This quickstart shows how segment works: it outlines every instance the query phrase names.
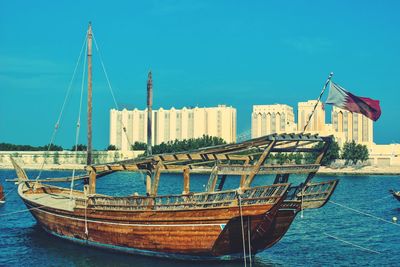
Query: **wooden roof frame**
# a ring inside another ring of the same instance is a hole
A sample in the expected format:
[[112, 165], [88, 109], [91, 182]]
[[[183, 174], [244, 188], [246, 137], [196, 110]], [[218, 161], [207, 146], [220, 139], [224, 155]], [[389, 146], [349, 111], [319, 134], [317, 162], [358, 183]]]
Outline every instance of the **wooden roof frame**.
[[[306, 134], [273, 134], [238, 143], [221, 145], [203, 148], [190, 151], [171, 153], [159, 154], [148, 157], [102, 164], [91, 165], [85, 168], [89, 171], [99, 172], [108, 170], [117, 171], [132, 171], [153, 172], [157, 165], [160, 172], [167, 171], [188, 169], [202, 169], [206, 172], [210, 172], [211, 168], [210, 164], [218, 162], [221, 166], [228, 167], [232, 161], [236, 164], [238, 164], [256, 160], [272, 142], [274, 143], [270, 148], [268, 155], [271, 153], [283, 152], [290, 153], [318, 153], [323, 155], [327, 151], [324, 151], [325, 145], [320, 149], [312, 148], [312, 145], [321, 142], [326, 144], [331, 142], [333, 137], [329, 136], [323, 137], [318, 135]], [[268, 168], [260, 165], [260, 170], [264, 169], [264, 173]], [[291, 171], [294, 171], [293, 166], [290, 166]], [[243, 174], [243, 170], [239, 173]]]

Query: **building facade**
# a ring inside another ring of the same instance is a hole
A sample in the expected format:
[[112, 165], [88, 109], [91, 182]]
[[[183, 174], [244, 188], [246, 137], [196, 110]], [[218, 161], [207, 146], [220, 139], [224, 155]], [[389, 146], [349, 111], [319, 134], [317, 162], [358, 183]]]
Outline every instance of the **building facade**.
[[343, 132], [345, 139], [345, 141], [350, 142], [354, 140], [357, 143], [363, 144], [369, 147], [373, 144], [373, 121], [362, 114], [354, 113], [348, 111], [334, 106], [332, 112], [332, 124], [335, 132]]
[[[307, 125], [306, 133], [317, 134], [324, 136], [333, 135], [341, 147], [346, 142], [350, 142], [353, 140], [357, 143], [363, 144], [370, 148], [373, 144], [373, 121], [361, 114], [350, 112], [333, 106], [331, 114], [331, 123], [326, 123], [325, 119], [326, 113], [323, 105], [320, 101], [317, 106], [309, 124]], [[282, 133], [303, 132], [305, 126], [317, 102], [316, 100], [308, 100], [307, 102], [298, 102], [297, 126], [295, 122], [293, 108], [287, 105], [280, 104], [266, 105], [253, 105], [252, 122], [251, 132], [252, 138], [256, 138], [265, 135], [276, 133]]]
[[[324, 132], [325, 130], [325, 112], [323, 104], [320, 101], [317, 106], [310, 122], [307, 127], [306, 131], [304, 132]], [[318, 101], [314, 100], [309, 100], [306, 102], [299, 102], [298, 105], [298, 131], [301, 132], [303, 131], [306, 124], [307, 124], [309, 117]]]
[[[236, 142], [236, 108], [220, 105], [216, 107], [202, 108], [197, 107], [193, 108], [186, 108], [178, 109], [172, 108], [168, 110], [161, 108], [152, 112], [152, 144], [155, 145], [165, 142], [176, 140], [181, 140], [193, 138], [198, 138], [204, 135], [219, 137], [223, 139], [228, 143]], [[147, 131], [147, 110], [140, 110], [136, 109], [132, 110], [125, 110], [120, 111], [113, 109], [110, 112], [110, 144], [114, 145], [121, 150], [130, 150], [130, 144], [137, 142], [146, 143]], [[126, 127], [126, 135], [123, 128]]]
[[254, 105], [252, 115], [252, 138], [256, 138], [258, 137], [275, 133], [291, 133], [296, 131], [296, 126], [294, 122], [294, 117], [293, 108], [287, 105], [281, 104], [274, 104], [272, 105]]

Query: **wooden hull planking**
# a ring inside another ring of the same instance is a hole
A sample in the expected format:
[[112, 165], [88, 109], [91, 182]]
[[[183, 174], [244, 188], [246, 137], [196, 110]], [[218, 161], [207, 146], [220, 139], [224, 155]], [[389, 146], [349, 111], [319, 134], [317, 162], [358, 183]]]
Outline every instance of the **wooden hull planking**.
[[[67, 210], [42, 206], [29, 200], [22, 192], [21, 196], [40, 226], [46, 231], [54, 235], [79, 243], [83, 243], [93, 246], [133, 253], [163, 257], [189, 259], [204, 259], [209, 260], [236, 259], [244, 256], [240, 253], [243, 251], [240, 218], [240, 211], [239, 206], [203, 209], [195, 211], [188, 210], [172, 211], [110, 211], [78, 208]], [[246, 228], [247, 221], [251, 221], [253, 254], [263, 249], [269, 245], [255, 246], [254, 244], [262, 243], [259, 239], [265, 236], [257, 234], [260, 224], [267, 228], [271, 226], [270, 222], [275, 216], [281, 203], [281, 199], [273, 204], [242, 206], [242, 213]], [[231, 234], [227, 236], [222, 235], [229, 230]], [[245, 237], [247, 245], [247, 235]]]

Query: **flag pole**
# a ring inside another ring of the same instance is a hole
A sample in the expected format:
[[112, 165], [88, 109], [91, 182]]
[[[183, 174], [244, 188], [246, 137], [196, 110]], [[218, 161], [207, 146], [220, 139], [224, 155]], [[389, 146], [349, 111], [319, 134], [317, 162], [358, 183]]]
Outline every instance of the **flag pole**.
[[[332, 78], [333, 74], [333, 72], [331, 72], [328, 77], [319, 96], [317, 100], [317, 102], [314, 107], [302, 132], [300, 133], [302, 134], [306, 131], [307, 127], [309, 124], [316, 109], [322, 97]], [[303, 218], [303, 198], [304, 194], [305, 184], [302, 184], [301, 187], [301, 218]], [[296, 148], [299, 143], [299, 141], [296, 142]]]
[[320, 94], [317, 100], [317, 102], [314, 107], [313, 110], [309, 116], [308, 120], [305, 126], [304, 127], [303, 132], [302, 130], [301, 134], [305, 132], [310, 122], [315, 111], [317, 107], [319, 102], [320, 102], [321, 98], [329, 84], [332, 78], [333, 74], [333, 72], [331, 72], [328, 77]]

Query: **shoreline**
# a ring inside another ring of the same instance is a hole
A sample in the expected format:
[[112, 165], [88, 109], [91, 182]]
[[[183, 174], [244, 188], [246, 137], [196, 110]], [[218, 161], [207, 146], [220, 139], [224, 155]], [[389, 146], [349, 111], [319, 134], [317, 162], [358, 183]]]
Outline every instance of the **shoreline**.
[[375, 166], [353, 167], [331, 168], [329, 167], [321, 166], [317, 173], [319, 175], [326, 176], [331, 175], [335, 176], [352, 175], [381, 175], [400, 176], [400, 166], [391, 166], [379, 167]]
[[[352, 175], [381, 175], [400, 176], [400, 166], [394, 166], [378, 167], [374, 166], [354, 167], [331, 168], [329, 167], [321, 166], [316, 175], [326, 176], [331, 175], [335, 176]], [[57, 170], [79, 170], [84, 171], [86, 165], [82, 164], [46, 164], [42, 169], [46, 171]], [[39, 164], [28, 164], [23, 166], [25, 170], [40, 170], [42, 166]], [[0, 164], [0, 170], [13, 170], [12, 164]]]

